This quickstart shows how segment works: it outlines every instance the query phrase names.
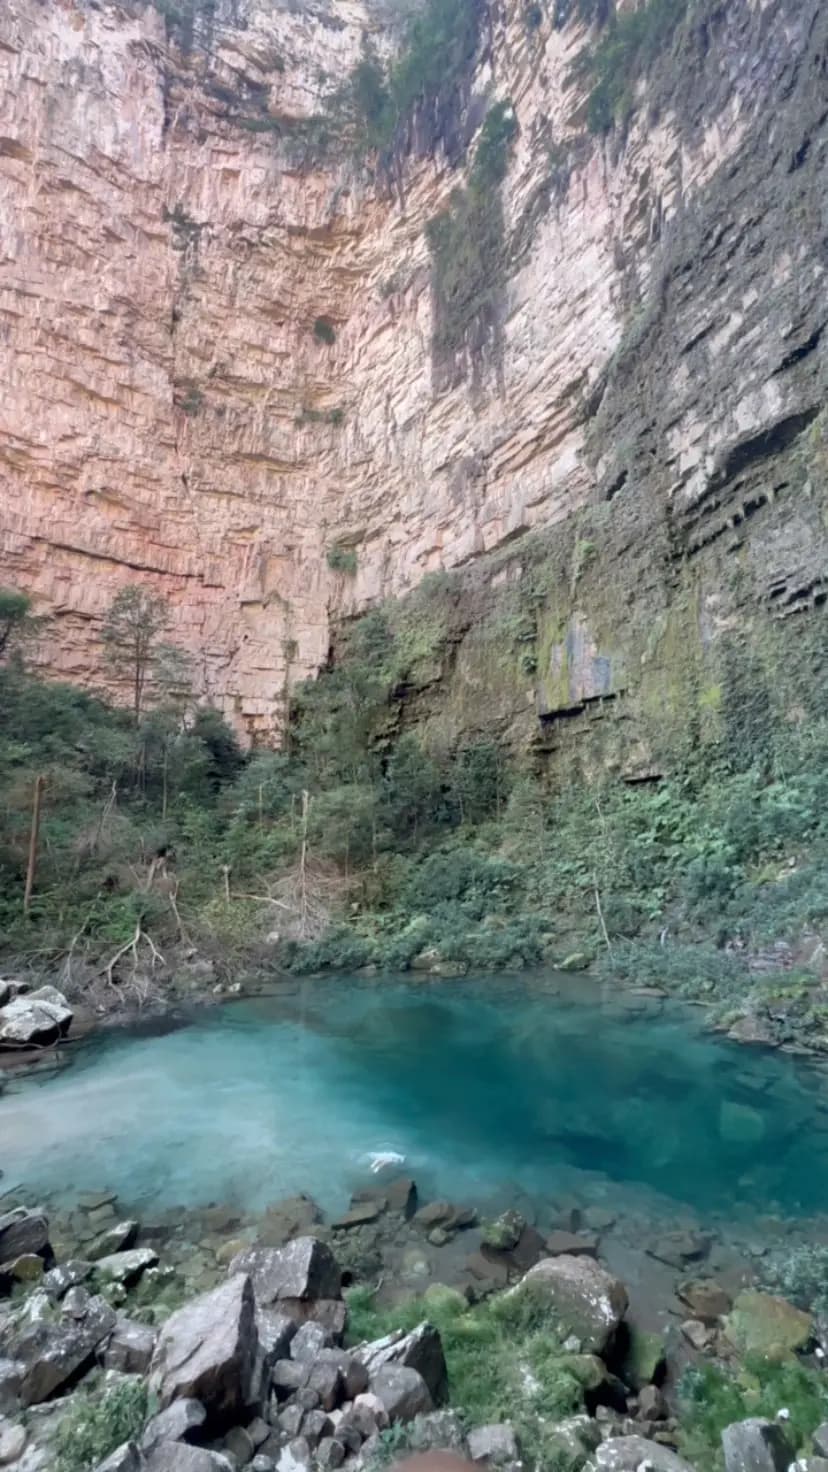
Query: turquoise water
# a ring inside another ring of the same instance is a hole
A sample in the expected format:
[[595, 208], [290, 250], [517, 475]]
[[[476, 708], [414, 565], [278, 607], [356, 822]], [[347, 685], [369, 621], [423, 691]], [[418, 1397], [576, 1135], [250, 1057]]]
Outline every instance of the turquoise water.
[[370, 1179], [366, 1157], [373, 1151], [399, 1151], [424, 1193], [483, 1203], [519, 1189], [544, 1198], [580, 1183], [598, 1200], [630, 1188], [705, 1212], [734, 1214], [774, 1209], [790, 1217], [828, 1209], [828, 1127], [822, 1075], [795, 1067], [791, 1060], [715, 1040], [688, 1025], [686, 1015], [638, 1015], [592, 992], [580, 980], [573, 999], [554, 978], [445, 983], [360, 983], [343, 979], [307, 983], [282, 996], [208, 1010], [187, 1026], [162, 1033], [111, 1032], [76, 1048], [71, 1065], [52, 1078], [15, 1083], [0, 1101], [0, 1159], [5, 1185], [19, 1182], [46, 1195], [109, 1186], [130, 1203], [163, 1207], [233, 1201], [251, 1210], [303, 1189], [331, 1210], [343, 1205], [353, 1187]]

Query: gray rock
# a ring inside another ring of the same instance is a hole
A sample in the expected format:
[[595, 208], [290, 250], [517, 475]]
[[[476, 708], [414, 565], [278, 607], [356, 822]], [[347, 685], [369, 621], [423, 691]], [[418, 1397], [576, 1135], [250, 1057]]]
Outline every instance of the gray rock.
[[101, 1280], [121, 1283], [127, 1287], [136, 1283], [146, 1269], [157, 1265], [159, 1258], [158, 1253], [148, 1247], [141, 1247], [113, 1253], [101, 1258], [95, 1263], [94, 1275]]
[[792, 1458], [792, 1453], [783, 1428], [778, 1422], [757, 1418], [751, 1418], [732, 1424], [721, 1433], [726, 1472], [787, 1472]]
[[299, 1326], [293, 1318], [270, 1309], [259, 1308], [257, 1310], [257, 1324], [260, 1344], [268, 1364], [272, 1365], [275, 1361], [288, 1358], [290, 1354], [290, 1346]]
[[254, 1381], [259, 1350], [253, 1289], [250, 1278], [238, 1273], [216, 1289], [202, 1295], [171, 1315], [162, 1327], [153, 1357], [149, 1381], [151, 1390], [159, 1396], [162, 1408], [178, 1398], [193, 1398], [203, 1402], [209, 1420], [228, 1420], [243, 1413], [254, 1401]]
[[138, 1448], [134, 1442], [128, 1442], [123, 1444], [108, 1456], [105, 1461], [98, 1465], [95, 1472], [142, 1472], [144, 1464]]
[[257, 1417], [247, 1425], [247, 1429], [255, 1448], [261, 1446], [267, 1439], [270, 1433], [270, 1428], [264, 1419]]
[[156, 1341], [156, 1331], [149, 1326], [119, 1315], [112, 1333], [103, 1353], [104, 1368], [116, 1370], [125, 1374], [145, 1374], [149, 1368]]
[[12, 1411], [17, 1407], [20, 1389], [26, 1370], [24, 1362], [4, 1358], [0, 1358], [0, 1415]]
[[561, 1230], [553, 1230], [545, 1240], [546, 1253], [551, 1257], [563, 1255], [578, 1256], [583, 1255], [597, 1257], [598, 1240], [596, 1236], [582, 1235]]
[[299, 1405], [292, 1402], [283, 1409], [278, 1416], [278, 1424], [288, 1437], [295, 1438], [300, 1434], [305, 1417], [308, 1413]]
[[19, 1392], [20, 1402], [27, 1407], [45, 1401], [68, 1380], [87, 1368], [115, 1326], [116, 1318], [114, 1311], [101, 1297], [88, 1299], [82, 1318], [63, 1317], [57, 1322], [41, 1319], [27, 1327], [14, 1339], [13, 1354], [26, 1366]]
[[796, 1472], [828, 1472], [828, 1458], [820, 1456], [809, 1456], [799, 1459], [796, 1463], [792, 1464]]
[[597, 1448], [601, 1440], [601, 1428], [596, 1420], [585, 1414], [581, 1414], [563, 1419], [555, 1425], [553, 1433], [554, 1439], [553, 1448], [560, 1453], [565, 1466], [568, 1461], [578, 1465], [586, 1455]]
[[22, 1425], [8, 1421], [4, 1418], [0, 1418], [0, 1468], [16, 1461], [22, 1455], [27, 1443], [27, 1431]]
[[390, 1421], [409, 1421], [420, 1414], [433, 1410], [433, 1401], [425, 1380], [415, 1369], [399, 1364], [386, 1364], [371, 1375], [371, 1392], [379, 1399]]
[[139, 1228], [139, 1222], [132, 1220], [124, 1220], [116, 1224], [99, 1235], [86, 1249], [90, 1261], [95, 1261], [131, 1248], [134, 1244]]
[[35, 1254], [46, 1257], [50, 1255], [48, 1219], [41, 1213], [29, 1211], [24, 1208], [18, 1208], [0, 1215], [0, 1263], [9, 1262], [25, 1254]]
[[346, 1451], [341, 1442], [334, 1438], [326, 1437], [321, 1440], [317, 1449], [316, 1459], [318, 1466], [324, 1469], [335, 1469], [341, 1466], [345, 1459]]
[[669, 1408], [663, 1392], [656, 1386], [652, 1384], [646, 1384], [639, 1393], [639, 1408], [638, 1412], [639, 1418], [654, 1421], [665, 1420], [669, 1414]]
[[593, 1464], [597, 1472], [640, 1472], [642, 1462], [647, 1466], [648, 1472], [695, 1472], [688, 1462], [673, 1451], [655, 1442], [637, 1435], [610, 1438], [597, 1448], [593, 1456]]
[[191, 1433], [203, 1426], [206, 1419], [206, 1412], [200, 1401], [192, 1398], [185, 1398], [173, 1401], [170, 1405], [147, 1421], [141, 1440], [141, 1446], [145, 1453], [161, 1442], [173, 1442], [186, 1440]]
[[52, 986], [44, 986], [26, 995], [14, 997], [0, 1009], [0, 1047], [43, 1046], [57, 1042], [68, 1032], [73, 1015], [65, 996]]
[[331, 1348], [321, 1351], [317, 1358], [316, 1364], [333, 1364], [339, 1369], [342, 1380], [344, 1400], [350, 1401], [368, 1389], [370, 1376], [367, 1367], [357, 1355], [347, 1350]]
[[297, 1437], [280, 1451], [277, 1461], [277, 1472], [302, 1472], [311, 1465], [312, 1455], [308, 1442], [302, 1437]]
[[306, 1413], [303, 1421], [301, 1434], [312, 1448], [316, 1447], [322, 1438], [330, 1436], [333, 1429], [333, 1424], [330, 1418], [324, 1410], [318, 1409]]
[[319, 1391], [306, 1385], [296, 1392], [295, 1398], [296, 1403], [306, 1411], [318, 1410], [321, 1406], [321, 1399]]
[[320, 1361], [310, 1367], [307, 1380], [307, 1389], [315, 1391], [319, 1395], [321, 1407], [326, 1411], [331, 1411], [337, 1406], [342, 1398], [343, 1385], [341, 1372], [337, 1365]]
[[601, 1354], [612, 1342], [626, 1312], [628, 1301], [627, 1291], [622, 1283], [589, 1257], [562, 1256], [543, 1260], [528, 1272], [513, 1293], [529, 1292], [541, 1302], [548, 1304], [550, 1315], [563, 1333], [576, 1335], [585, 1351]]
[[305, 1385], [310, 1367], [304, 1363], [291, 1360], [277, 1360], [273, 1365], [271, 1371], [271, 1382], [277, 1393], [284, 1399]]
[[484, 1462], [491, 1465], [500, 1465], [517, 1460], [520, 1454], [516, 1434], [510, 1423], [504, 1423], [478, 1427], [468, 1433], [468, 1451], [473, 1462]]
[[388, 1365], [399, 1365], [414, 1369], [422, 1376], [435, 1403], [443, 1401], [447, 1395], [448, 1379], [445, 1357], [439, 1332], [425, 1320], [412, 1331], [406, 1334], [396, 1331], [380, 1339], [357, 1347], [353, 1353], [366, 1367], [371, 1377], [381, 1368]]
[[61, 1304], [60, 1311], [61, 1315], [79, 1320], [84, 1318], [88, 1310], [92, 1295], [82, 1285], [74, 1285], [65, 1295]]
[[231, 1261], [230, 1270], [231, 1274], [246, 1273], [251, 1277], [257, 1301], [264, 1307], [291, 1300], [339, 1299], [341, 1292], [341, 1272], [329, 1247], [316, 1238], [308, 1236], [295, 1239], [279, 1249], [252, 1247], [244, 1250]]
[[332, 1336], [321, 1325], [308, 1321], [297, 1329], [290, 1345], [290, 1354], [291, 1358], [300, 1362], [313, 1362], [321, 1351], [331, 1346]]
[[410, 1220], [416, 1213], [418, 1204], [418, 1194], [415, 1182], [409, 1178], [398, 1178], [390, 1183], [384, 1190], [389, 1210], [402, 1215], [406, 1220]]
[[228, 1433], [224, 1441], [224, 1447], [233, 1460], [233, 1465], [241, 1468], [246, 1467], [252, 1459], [255, 1452], [255, 1447], [247, 1429], [238, 1425]]
[[92, 1270], [91, 1263], [79, 1260], [70, 1260], [51, 1269], [42, 1278], [42, 1286], [51, 1299], [60, 1300], [71, 1288], [82, 1284], [90, 1277]]
[[814, 1431], [812, 1439], [814, 1452], [819, 1456], [828, 1458], [828, 1422], [823, 1423]]
[[711, 1244], [711, 1238], [704, 1234], [692, 1231], [676, 1231], [663, 1234], [651, 1242], [645, 1249], [649, 1255], [670, 1266], [681, 1268], [690, 1262], [699, 1261], [708, 1254]]
[[236, 1468], [230, 1459], [222, 1454], [178, 1442], [164, 1442], [156, 1446], [149, 1454], [144, 1463], [143, 1472], [236, 1472]]
[[250, 1465], [251, 1472], [276, 1472], [276, 1462], [266, 1455], [257, 1454], [253, 1459]]

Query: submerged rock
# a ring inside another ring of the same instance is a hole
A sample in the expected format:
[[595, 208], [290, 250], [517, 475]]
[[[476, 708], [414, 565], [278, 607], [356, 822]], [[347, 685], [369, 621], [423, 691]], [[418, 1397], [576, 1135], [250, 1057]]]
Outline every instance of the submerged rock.
[[811, 1316], [780, 1297], [746, 1289], [738, 1295], [723, 1325], [726, 1338], [742, 1353], [756, 1352], [764, 1354], [775, 1348], [792, 1351], [802, 1349], [812, 1335], [813, 1325]]
[[170, 1316], [161, 1329], [151, 1366], [150, 1389], [159, 1396], [162, 1408], [179, 1398], [192, 1398], [202, 1402], [211, 1421], [226, 1421], [242, 1414], [254, 1402], [256, 1391], [254, 1383], [259, 1347], [252, 1282], [245, 1274], [236, 1274], [227, 1283], [197, 1298]]
[[623, 1284], [590, 1257], [561, 1257], [545, 1259], [532, 1268], [513, 1292], [528, 1292], [549, 1306], [550, 1315], [565, 1334], [573, 1334], [579, 1339], [584, 1350], [600, 1354], [611, 1344], [627, 1310], [628, 1296]]
[[792, 1454], [785, 1432], [778, 1422], [757, 1418], [752, 1418], [730, 1425], [721, 1433], [726, 1472], [788, 1472]]
[[152, 1248], [142, 1247], [113, 1253], [98, 1260], [94, 1268], [95, 1276], [105, 1281], [116, 1282], [129, 1286], [137, 1282], [146, 1269], [156, 1266], [159, 1260], [159, 1254]]

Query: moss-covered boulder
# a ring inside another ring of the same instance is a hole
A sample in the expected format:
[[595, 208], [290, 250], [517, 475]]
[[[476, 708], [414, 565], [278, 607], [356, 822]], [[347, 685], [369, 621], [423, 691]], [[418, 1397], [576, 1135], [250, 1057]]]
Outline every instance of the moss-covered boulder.
[[736, 1297], [730, 1314], [724, 1319], [724, 1331], [729, 1341], [742, 1353], [752, 1352], [766, 1355], [779, 1349], [791, 1352], [802, 1349], [811, 1337], [813, 1328], [811, 1316], [780, 1297], [746, 1289]]
[[531, 1294], [535, 1301], [548, 1307], [550, 1319], [563, 1338], [573, 1334], [578, 1340], [584, 1353], [602, 1354], [612, 1343], [628, 1307], [627, 1289], [621, 1282], [591, 1258], [562, 1256], [552, 1259], [544, 1259], [528, 1272], [513, 1292]]

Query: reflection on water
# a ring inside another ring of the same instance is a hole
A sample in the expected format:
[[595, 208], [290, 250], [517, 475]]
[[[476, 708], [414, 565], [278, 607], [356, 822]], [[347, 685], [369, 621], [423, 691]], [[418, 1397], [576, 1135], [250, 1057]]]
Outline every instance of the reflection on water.
[[606, 1183], [647, 1189], [702, 1211], [778, 1210], [789, 1216], [828, 1208], [828, 1116], [821, 1107], [821, 1077], [774, 1055], [758, 1054], [696, 1033], [676, 1015], [638, 1016], [597, 996], [560, 997], [555, 986], [500, 979], [452, 984], [358, 983], [342, 979], [308, 983], [291, 996], [215, 1009], [185, 1028], [162, 1035], [117, 1034], [95, 1040], [78, 1051], [74, 1065], [53, 1079], [25, 1082], [0, 1100], [0, 1163], [6, 1178], [43, 1191], [73, 1192], [105, 1183], [133, 1202], [166, 1205], [235, 1200], [252, 1209], [299, 1190], [311, 1191], [328, 1209], [341, 1207], [371, 1151], [398, 1151], [429, 1193], [485, 1201], [507, 1179], [532, 1195], [550, 1196], [587, 1171]]

